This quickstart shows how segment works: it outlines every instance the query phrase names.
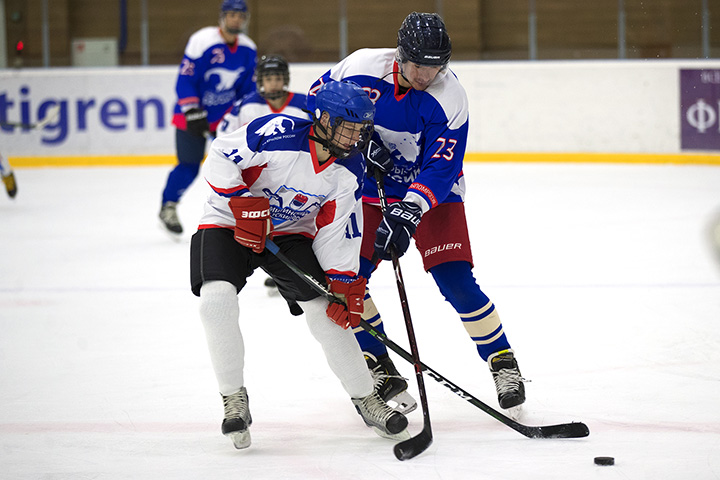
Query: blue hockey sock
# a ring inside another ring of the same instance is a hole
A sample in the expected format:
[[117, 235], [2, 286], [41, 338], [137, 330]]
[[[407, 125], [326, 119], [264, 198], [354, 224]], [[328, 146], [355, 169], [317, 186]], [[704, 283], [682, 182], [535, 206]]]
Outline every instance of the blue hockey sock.
[[457, 261], [437, 265], [429, 270], [444, 297], [454, 308], [458, 312], [465, 328], [471, 338], [476, 344], [478, 353], [485, 362], [492, 353], [511, 348], [504, 333], [502, 324], [493, 303], [482, 291], [474, 278], [471, 265], [467, 262]]
[[172, 170], [168, 176], [166, 186], [163, 192], [162, 199], [163, 204], [168, 201], [177, 202], [185, 191], [192, 183], [198, 174], [200, 165], [180, 163]]

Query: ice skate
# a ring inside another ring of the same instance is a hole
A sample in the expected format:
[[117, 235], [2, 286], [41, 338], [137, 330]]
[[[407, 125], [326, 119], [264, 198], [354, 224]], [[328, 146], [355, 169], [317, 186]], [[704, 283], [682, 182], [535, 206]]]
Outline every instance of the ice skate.
[[[501, 408], [506, 409], [510, 409], [522, 405], [525, 401], [525, 391], [523, 382], [528, 381], [521, 376], [514, 353], [510, 348], [493, 354], [488, 359], [488, 364], [494, 380], [498, 397], [498, 401]], [[514, 413], [519, 414], [516, 410]]]
[[14, 175], [14, 172], [11, 172], [7, 175], [2, 176], [2, 180], [5, 186], [7, 193], [10, 198], [14, 198], [17, 193], [17, 186]]
[[382, 399], [375, 391], [373, 393], [363, 398], [352, 398], [352, 401], [358, 413], [363, 419], [366, 425], [372, 428], [379, 436], [395, 440], [404, 440], [410, 438], [410, 434], [407, 430], [408, 421], [403, 414], [395, 411], [386, 403]]
[[177, 234], [181, 234], [183, 230], [177, 214], [177, 202], [172, 202], [168, 201], [163, 204], [159, 213], [159, 217], [166, 229], [172, 233]]
[[242, 387], [239, 391], [228, 396], [223, 396], [224, 412], [224, 419], [222, 423], [222, 433], [231, 439], [236, 449], [240, 449], [249, 448], [251, 441], [249, 427], [252, 423], [252, 418], [249, 409], [249, 401], [246, 388]]
[[374, 381], [375, 390], [385, 402], [396, 411], [405, 415], [413, 411], [417, 408], [417, 402], [407, 391], [408, 385], [406, 379], [400, 375], [387, 353], [378, 357], [367, 352], [363, 352], [365, 359]]

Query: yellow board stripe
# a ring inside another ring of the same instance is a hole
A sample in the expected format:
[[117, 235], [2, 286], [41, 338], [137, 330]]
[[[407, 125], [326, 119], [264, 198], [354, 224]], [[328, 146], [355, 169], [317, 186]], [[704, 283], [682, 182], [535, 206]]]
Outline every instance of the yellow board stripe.
[[720, 152], [716, 154], [708, 153], [654, 154], [624, 153], [509, 153], [466, 153], [464, 161], [481, 162], [539, 162], [562, 163], [609, 163], [632, 164], [655, 164], [720, 165]]
[[172, 165], [178, 161], [174, 155], [158, 155], [156, 156], [109, 156], [55, 157], [9, 157], [10, 164], [14, 168], [67, 167], [104, 166], [149, 166]]
[[[655, 154], [589, 153], [513, 153], [509, 152], [491, 153], [470, 153], [465, 154], [465, 161], [474, 162], [517, 162], [582, 163], [650, 164], [707, 165], [715, 165], [720, 166], [720, 152], [716, 154], [708, 153]], [[150, 166], [171, 165], [176, 163], [176, 157], [172, 155], [156, 155], [152, 156], [77, 156], [55, 157], [8, 157], [13, 168], [68, 167], [97, 166]]]

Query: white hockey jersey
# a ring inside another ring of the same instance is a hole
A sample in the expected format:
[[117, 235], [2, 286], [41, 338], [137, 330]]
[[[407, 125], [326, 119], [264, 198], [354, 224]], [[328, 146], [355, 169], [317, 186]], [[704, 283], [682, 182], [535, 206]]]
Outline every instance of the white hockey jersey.
[[256, 91], [247, 95], [235, 103], [230, 111], [225, 114], [217, 129], [218, 136], [230, 133], [254, 119], [263, 116], [275, 113], [282, 113], [287, 115], [305, 119], [310, 119], [309, 115], [305, 112], [307, 96], [304, 94], [289, 92], [285, 102], [280, 108], [276, 110], [261, 96]]
[[365, 170], [364, 159], [360, 154], [341, 160], [332, 157], [321, 165], [318, 161], [314, 146], [307, 137], [312, 131], [312, 121], [278, 114], [257, 118], [229, 135], [219, 137], [212, 142], [202, 173], [212, 189], [206, 204], [199, 228], [234, 228], [235, 219], [228, 205], [229, 197], [247, 195], [269, 198], [274, 235], [300, 234], [313, 239], [313, 250], [321, 266], [328, 275], [354, 277], [359, 269], [362, 223], [361, 195]]

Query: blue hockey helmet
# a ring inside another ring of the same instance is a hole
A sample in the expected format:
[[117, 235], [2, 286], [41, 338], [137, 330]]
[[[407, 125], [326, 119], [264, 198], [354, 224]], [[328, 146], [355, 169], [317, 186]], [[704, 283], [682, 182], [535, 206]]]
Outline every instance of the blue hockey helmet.
[[442, 18], [437, 13], [423, 13], [413, 12], [406, 17], [398, 31], [397, 42], [397, 56], [400, 63], [409, 61], [422, 66], [438, 66], [445, 67], [450, 59], [452, 51], [452, 45]]
[[[346, 80], [342, 81], [334, 81], [324, 84], [318, 91], [316, 95], [315, 126], [327, 137], [323, 139], [312, 138], [326, 147], [332, 155], [341, 158], [349, 156], [364, 148], [372, 135], [375, 107], [365, 91], [355, 82]], [[343, 139], [336, 137], [347, 137], [341, 128], [344, 122], [348, 122], [361, 125], [359, 140], [348, 148], [341, 145]], [[320, 122], [321, 117], [326, 111], [329, 116], [329, 132]]]
[[374, 105], [364, 90], [357, 83], [347, 80], [343, 81], [334, 81], [324, 84], [318, 91], [316, 95], [316, 117], [319, 118], [323, 112], [329, 112], [331, 124], [335, 123], [338, 119], [358, 123], [368, 121], [372, 122], [374, 118], [375, 109]]
[[245, 0], [223, 0], [221, 7], [221, 12], [236, 11], [245, 12], [249, 11]]

